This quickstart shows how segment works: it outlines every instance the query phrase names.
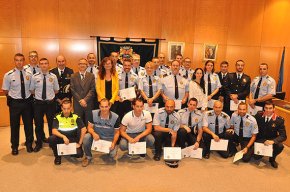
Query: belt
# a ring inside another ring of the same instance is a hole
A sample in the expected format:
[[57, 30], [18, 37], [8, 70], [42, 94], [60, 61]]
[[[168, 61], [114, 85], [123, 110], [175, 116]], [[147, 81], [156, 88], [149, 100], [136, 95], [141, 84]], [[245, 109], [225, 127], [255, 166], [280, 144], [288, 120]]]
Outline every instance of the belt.
[[12, 101], [21, 103], [22, 102], [27, 102], [32, 101], [33, 97], [31, 96], [25, 99], [15, 99], [11, 97], [10, 96], [11, 100]]
[[36, 104], [50, 104], [54, 103], [54, 99], [50, 100], [39, 100], [35, 99], [34, 102]]

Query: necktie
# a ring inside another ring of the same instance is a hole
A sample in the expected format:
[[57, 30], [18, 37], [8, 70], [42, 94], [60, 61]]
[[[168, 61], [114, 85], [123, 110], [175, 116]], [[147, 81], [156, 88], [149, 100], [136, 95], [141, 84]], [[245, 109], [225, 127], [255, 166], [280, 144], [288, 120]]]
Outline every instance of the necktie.
[[188, 125], [189, 128], [193, 127], [192, 126], [192, 117], [191, 112], [189, 112]]
[[210, 95], [212, 93], [211, 88], [211, 83], [210, 74], [208, 74], [208, 95]]
[[43, 84], [42, 95], [42, 99], [45, 100], [46, 100], [46, 74], [43, 74], [44, 78], [43, 76]]
[[149, 75], [149, 98], [152, 98], [153, 96], [153, 89], [151, 77]]
[[223, 80], [225, 75], [223, 73], [222, 76], [222, 80]]
[[238, 74], [238, 81], [240, 81], [241, 76], [242, 75]]
[[34, 66], [33, 68], [33, 74], [37, 73], [36, 72], [36, 70]]
[[218, 116], [216, 116], [215, 123], [215, 134], [218, 135], [219, 133], [219, 125]]
[[188, 71], [186, 70], [185, 78], [187, 79], [188, 77]]
[[64, 72], [65, 71], [61, 70], [61, 76], [60, 74], [61, 78], [63, 78], [63, 74]]
[[269, 117], [265, 117], [265, 123], [267, 123], [271, 120], [270, 119]]
[[135, 72], [138, 76], [138, 69], [136, 67]]
[[93, 67], [91, 67], [90, 72], [91, 73], [93, 73]]
[[20, 71], [20, 75], [21, 87], [21, 96], [24, 100], [26, 98], [25, 91], [24, 79], [22, 71]]
[[81, 74], [81, 80], [84, 80], [85, 77], [84, 74]]
[[128, 73], [126, 73], [125, 82], [125, 88], [128, 88]]
[[243, 137], [243, 118], [241, 117], [240, 125], [239, 132], [239, 141], [242, 141]]
[[260, 87], [262, 81], [262, 77], [261, 77], [256, 88], [255, 94], [254, 95], [254, 99], [257, 99], [259, 95]]
[[169, 114], [167, 114], [165, 125], [165, 128], [168, 128], [169, 122]]
[[154, 76], [157, 76], [156, 69], [154, 72]]
[[175, 99], [178, 99], [179, 97], [178, 86], [177, 79], [176, 75], [174, 75], [175, 85]]

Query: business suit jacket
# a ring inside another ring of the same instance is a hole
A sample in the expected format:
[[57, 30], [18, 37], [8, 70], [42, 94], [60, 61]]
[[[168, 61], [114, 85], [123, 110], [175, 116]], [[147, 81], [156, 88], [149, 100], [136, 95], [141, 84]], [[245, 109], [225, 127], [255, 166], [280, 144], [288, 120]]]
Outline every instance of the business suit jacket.
[[225, 97], [224, 82], [226, 78], [227, 78], [229, 73], [228, 72], [224, 78], [222, 78], [222, 75], [220, 71], [219, 73], [217, 73], [222, 86], [219, 90], [218, 94], [216, 94], [216, 95]]
[[230, 94], [237, 94], [239, 100], [245, 100], [248, 95], [249, 95], [250, 91], [250, 86], [251, 80], [249, 76], [243, 73], [243, 74], [240, 81], [237, 79], [237, 76], [235, 72], [233, 73], [229, 73], [226, 78], [224, 82], [224, 86], [225, 94], [226, 98], [230, 98]]

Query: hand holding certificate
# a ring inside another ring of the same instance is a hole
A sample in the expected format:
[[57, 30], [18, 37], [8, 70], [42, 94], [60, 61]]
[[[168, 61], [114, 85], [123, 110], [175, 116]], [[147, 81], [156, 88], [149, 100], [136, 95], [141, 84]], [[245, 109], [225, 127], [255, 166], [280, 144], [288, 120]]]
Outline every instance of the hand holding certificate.
[[252, 115], [256, 115], [258, 111], [263, 111], [263, 108], [259, 106], [255, 106], [254, 109], [249, 105], [248, 106], [248, 113]]
[[152, 103], [152, 105], [153, 106], [149, 107], [148, 103], [144, 103], [144, 109], [150, 112], [151, 113], [156, 113], [158, 110], [159, 103]]
[[182, 100], [174, 100], [175, 102], [175, 109], [177, 110], [181, 109], [182, 105]]
[[228, 145], [228, 140], [225, 140], [221, 139], [217, 142], [213, 139], [211, 139], [211, 143], [210, 150], [223, 151], [227, 151]]
[[71, 143], [67, 144], [57, 144], [57, 148], [58, 154], [59, 156], [66, 155], [72, 155], [77, 154], [76, 145], [76, 143]]
[[188, 157], [193, 158], [202, 159], [202, 153], [203, 149], [201, 148], [197, 148], [199, 149], [194, 150], [194, 146], [193, 145], [188, 147], [187, 147], [181, 150], [182, 156], [183, 158]]
[[93, 141], [92, 145], [91, 150], [102, 152], [108, 154], [110, 152], [110, 148], [112, 144], [112, 142], [104, 140], [93, 140]]
[[181, 160], [181, 148], [179, 147], [164, 147], [164, 160]]
[[236, 153], [234, 157], [233, 163], [234, 163], [239, 160], [242, 159], [244, 152], [242, 151], [240, 151]]
[[127, 100], [136, 98], [135, 87], [129, 87], [131, 88], [127, 88], [125, 89], [119, 90], [120, 96], [122, 100]]
[[132, 155], [139, 154], [146, 154], [146, 142], [137, 142], [135, 143], [129, 143], [128, 146], [129, 154], [134, 154]]
[[255, 142], [254, 145], [254, 154], [259, 155], [271, 157], [273, 156], [273, 145], [268, 145], [268, 146], [263, 143], [261, 143]]

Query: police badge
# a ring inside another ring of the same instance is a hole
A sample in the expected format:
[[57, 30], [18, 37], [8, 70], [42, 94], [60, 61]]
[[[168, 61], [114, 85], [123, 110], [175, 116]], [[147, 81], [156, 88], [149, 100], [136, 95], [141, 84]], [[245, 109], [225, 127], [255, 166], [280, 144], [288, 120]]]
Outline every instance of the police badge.
[[30, 79], [29, 76], [26, 76], [26, 80], [29, 80]]
[[53, 82], [53, 78], [49, 78], [49, 81], [52, 82]]

